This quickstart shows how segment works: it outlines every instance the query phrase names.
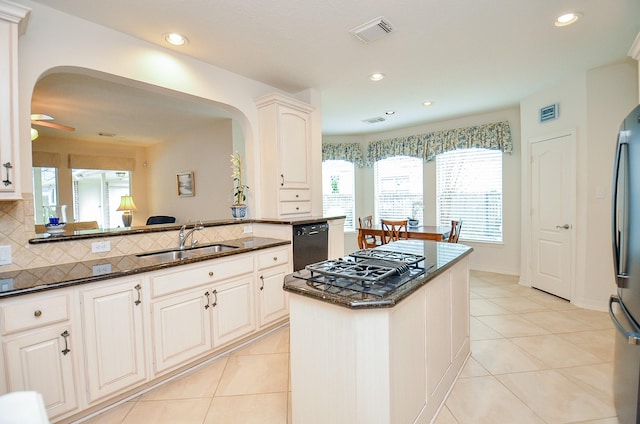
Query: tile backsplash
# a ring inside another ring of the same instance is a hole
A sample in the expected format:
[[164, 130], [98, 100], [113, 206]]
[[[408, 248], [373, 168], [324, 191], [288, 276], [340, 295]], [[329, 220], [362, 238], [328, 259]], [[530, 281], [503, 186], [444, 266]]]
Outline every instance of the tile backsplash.
[[[143, 252], [177, 247], [178, 239], [178, 230], [118, 236], [100, 237], [83, 240], [33, 244], [29, 244], [28, 240], [35, 237], [32, 193], [23, 193], [23, 200], [0, 202], [0, 245], [10, 245], [12, 252], [12, 264], [0, 266], [0, 272], [11, 271], [73, 262], [132, 254]], [[211, 243], [240, 238], [250, 235], [244, 233], [244, 224], [208, 227], [195, 234], [200, 244]], [[92, 243], [98, 241], [109, 241], [111, 250], [103, 253], [92, 253]]]

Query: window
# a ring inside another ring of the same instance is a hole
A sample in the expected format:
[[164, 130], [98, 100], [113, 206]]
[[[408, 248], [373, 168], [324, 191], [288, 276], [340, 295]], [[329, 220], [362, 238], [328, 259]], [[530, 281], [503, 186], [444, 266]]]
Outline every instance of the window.
[[48, 222], [47, 207], [57, 205], [58, 200], [57, 179], [57, 168], [49, 167], [32, 167], [33, 177], [34, 211], [35, 224], [44, 224]]
[[380, 219], [404, 219], [410, 217], [422, 220], [423, 182], [423, 159], [404, 156], [398, 156], [377, 161], [374, 166], [375, 182], [375, 219], [378, 223]]
[[471, 241], [502, 242], [502, 152], [498, 150], [480, 149], [462, 149], [444, 153], [437, 156], [436, 161], [437, 207], [438, 225], [451, 226], [451, 219], [459, 219], [463, 221], [460, 238]]
[[322, 162], [323, 207], [323, 214], [326, 216], [346, 215], [344, 227], [344, 231], [354, 231], [354, 205], [355, 201], [354, 196], [354, 164], [350, 162], [342, 160], [328, 160]]
[[122, 225], [122, 211], [116, 211], [120, 203], [121, 196], [130, 194], [130, 171], [84, 169], [72, 169], [73, 195], [73, 208], [75, 221], [97, 221], [100, 228], [114, 228]]

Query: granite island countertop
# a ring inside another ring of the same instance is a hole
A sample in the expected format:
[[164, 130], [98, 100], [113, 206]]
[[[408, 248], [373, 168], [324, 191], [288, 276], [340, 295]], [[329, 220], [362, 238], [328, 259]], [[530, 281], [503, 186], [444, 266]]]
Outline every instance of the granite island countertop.
[[319, 301], [333, 304], [352, 309], [392, 308], [403, 299], [408, 297], [415, 291], [471, 253], [474, 249], [463, 244], [453, 243], [415, 240], [402, 240], [381, 246], [375, 249], [391, 250], [421, 255], [426, 258], [419, 265], [425, 268], [425, 273], [416, 277], [388, 295], [380, 297], [374, 294], [327, 285], [310, 284], [300, 277], [308, 276], [309, 271], [304, 270], [296, 272], [285, 277], [284, 290], [294, 294], [313, 298]]
[[[273, 247], [291, 244], [288, 240], [257, 237], [242, 238], [211, 243], [211, 245], [222, 245], [233, 246], [233, 249], [215, 253], [201, 255], [180, 259], [167, 260], [151, 255], [147, 252], [113, 257], [34, 268], [30, 268], [0, 273], [0, 299], [8, 297], [38, 292], [115, 278], [210, 260]], [[202, 245], [194, 249], [184, 249], [190, 252], [208, 246]]]

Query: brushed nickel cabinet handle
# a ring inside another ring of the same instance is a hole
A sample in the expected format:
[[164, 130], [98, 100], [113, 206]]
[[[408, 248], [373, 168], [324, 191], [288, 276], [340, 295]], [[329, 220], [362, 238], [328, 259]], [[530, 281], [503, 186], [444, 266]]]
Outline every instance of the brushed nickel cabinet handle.
[[281, 186], [284, 186], [284, 175], [282, 174], [280, 175], [281, 179]]
[[265, 290], [264, 289], [264, 278], [262, 275], [259, 277], [261, 281], [261, 285], [259, 289], [261, 291]]
[[141, 288], [140, 284], [137, 284], [134, 288], [136, 289], [137, 293], [138, 299], [134, 302], [136, 306], [140, 304], [141, 304]]
[[65, 347], [61, 352], [62, 354], [66, 356], [70, 351], [70, 350], [68, 347], [68, 340], [67, 340], [70, 335], [68, 331], [66, 329], [61, 335], [64, 339], [65, 343]]
[[213, 301], [212, 307], [215, 307], [217, 304], [217, 290], [214, 289], [212, 292], [212, 293], [214, 296], [214, 303]]
[[207, 292], [205, 292], [205, 295], [207, 299], [207, 302], [205, 306], [204, 307], [205, 310], [209, 308], [210, 307], [209, 303], [210, 305], [210, 294], [207, 290]]

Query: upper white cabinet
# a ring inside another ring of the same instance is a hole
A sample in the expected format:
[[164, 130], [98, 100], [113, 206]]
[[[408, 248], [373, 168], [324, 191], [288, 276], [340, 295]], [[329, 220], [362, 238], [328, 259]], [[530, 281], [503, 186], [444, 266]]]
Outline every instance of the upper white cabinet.
[[27, 18], [31, 10], [22, 6], [0, 0], [0, 93], [3, 93], [0, 97], [0, 200], [13, 200], [21, 198], [20, 184], [19, 153], [19, 117], [18, 94], [18, 36], [25, 30]]
[[311, 212], [310, 178], [311, 172], [310, 160], [311, 148], [311, 114], [313, 107], [302, 102], [277, 94], [271, 94], [260, 98], [256, 102], [259, 114], [259, 136], [261, 164], [261, 197], [263, 216], [279, 217], [294, 216], [308, 216]]

